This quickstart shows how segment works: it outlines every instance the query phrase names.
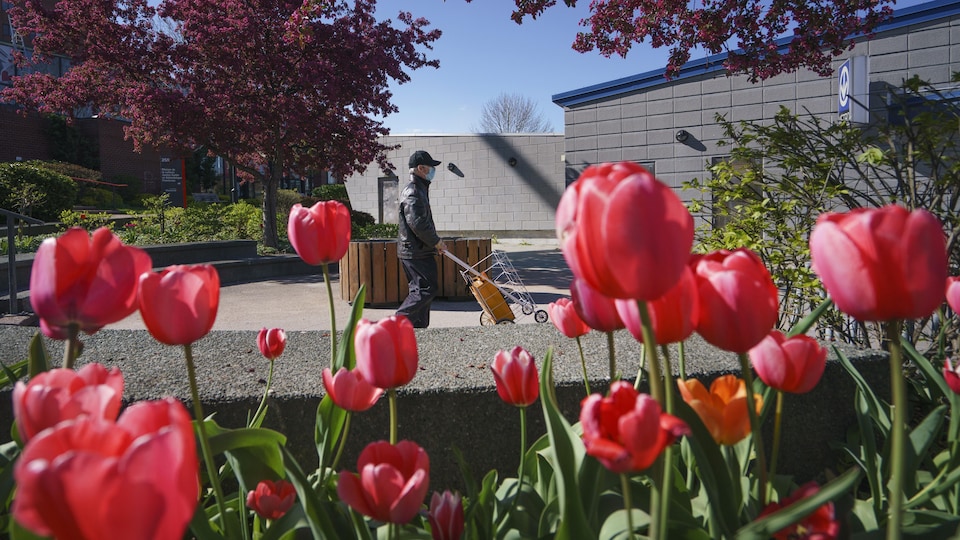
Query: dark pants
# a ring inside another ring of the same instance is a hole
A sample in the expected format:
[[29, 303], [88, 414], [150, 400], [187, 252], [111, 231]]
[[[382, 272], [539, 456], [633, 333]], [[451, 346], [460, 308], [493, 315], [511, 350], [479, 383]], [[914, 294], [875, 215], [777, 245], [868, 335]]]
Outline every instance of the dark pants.
[[406, 298], [398, 309], [396, 313], [407, 317], [415, 328], [425, 328], [429, 326], [430, 310], [432, 301], [437, 294], [439, 288], [437, 264], [433, 257], [428, 258], [406, 259], [400, 259], [401, 264], [408, 281], [409, 292]]

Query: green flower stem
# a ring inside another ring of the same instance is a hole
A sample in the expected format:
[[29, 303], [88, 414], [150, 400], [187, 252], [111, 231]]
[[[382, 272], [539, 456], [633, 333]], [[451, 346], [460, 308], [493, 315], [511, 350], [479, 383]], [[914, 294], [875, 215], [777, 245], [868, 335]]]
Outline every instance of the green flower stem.
[[899, 539], [901, 533], [904, 501], [903, 496], [904, 475], [903, 464], [905, 456], [906, 432], [906, 418], [907, 392], [902, 367], [900, 336], [901, 320], [890, 321], [886, 326], [887, 334], [890, 345], [890, 371], [893, 414], [891, 444], [891, 467], [889, 485], [888, 504], [887, 539]]
[[80, 332], [79, 325], [75, 323], [71, 323], [68, 327], [68, 338], [64, 349], [63, 364], [63, 368], [69, 369], [73, 369], [76, 360], [80, 353], [81, 347], [81, 343], [79, 340], [79, 334]]
[[578, 346], [580, 357], [583, 374], [586, 393], [588, 397], [591, 393], [591, 391], [589, 383], [587, 370], [584, 353], [581, 341], [579, 335], [576, 340]]
[[[676, 459], [676, 450], [673, 444], [665, 448], [663, 455], [663, 471], [664, 476], [661, 494], [662, 499], [660, 509], [660, 530], [656, 536], [660, 538], [668, 538], [669, 511], [671, 494], [672, 476]], [[674, 413], [675, 393], [672, 385], [665, 381], [665, 411], [670, 414]], [[664, 360], [664, 372], [668, 377], [667, 381], [672, 380], [672, 369], [669, 351], [667, 345], [662, 345], [661, 349]]]
[[629, 478], [625, 472], [620, 474], [622, 494], [624, 503], [624, 507], [627, 514], [628, 534], [630, 539], [634, 538], [634, 524], [632, 514], [632, 507]]
[[747, 353], [739, 353], [738, 356], [740, 360], [742, 373], [746, 389], [746, 400], [753, 441], [756, 453], [759, 476], [758, 494], [761, 508], [766, 506], [767, 472], [767, 466], [759, 417], [756, 406], [753, 388], [753, 374]]
[[336, 361], [337, 343], [336, 316], [333, 294], [328, 267], [326, 263], [321, 265], [327, 291], [329, 312], [330, 312], [331, 340], [331, 371], [335, 373], [334, 366]]
[[336, 470], [336, 467], [343, 453], [345, 446], [351, 423], [352, 416], [352, 412], [348, 411], [344, 422], [344, 426], [341, 433], [337, 451], [333, 459], [330, 467], [331, 473]]
[[389, 435], [390, 444], [393, 445], [397, 444], [397, 425], [398, 421], [397, 417], [396, 394], [396, 389], [392, 388], [387, 390], [389, 405], [390, 420]]
[[784, 394], [781, 390], [777, 390], [776, 394], [777, 396], [775, 412], [775, 417], [773, 437], [773, 445], [769, 472], [771, 483], [775, 477], [778, 461], [778, 457], [780, 446], [782, 423], [782, 415], [784, 399]]
[[613, 332], [606, 332], [608, 346], [609, 360], [609, 378], [611, 383], [619, 379], [616, 368], [615, 350], [614, 341], [614, 336]]
[[679, 372], [679, 376], [682, 381], [687, 379], [686, 371], [685, 342], [682, 341], [678, 343], [678, 348], [679, 364], [678, 368]]
[[271, 388], [274, 371], [274, 361], [270, 359], [270, 364], [268, 373], [268, 377], [265, 390], [256, 412], [253, 417], [251, 427], [259, 427], [262, 423], [261, 415], [265, 414], [266, 408], [266, 404], [270, 388]]
[[191, 344], [185, 344], [184, 349], [189, 381], [199, 436], [202, 454], [211, 485], [214, 491], [217, 505], [221, 518], [223, 527], [227, 533], [227, 537], [232, 537], [231, 531], [232, 525], [227, 518], [227, 513], [224, 494], [219, 480], [219, 476], [213, 458], [205, 425], [205, 418], [197, 384]]
[[651, 322], [646, 302], [639, 300], [637, 302], [641, 323], [643, 342], [650, 376], [649, 377], [650, 394], [661, 406], [665, 406], [664, 395], [663, 379], [659, 367], [659, 361], [657, 357], [656, 344]]
[[517, 493], [512, 503], [514, 509], [517, 505], [522, 492], [525, 470], [525, 460], [524, 458], [526, 450], [527, 421], [526, 414], [528, 408], [524, 406], [519, 408], [520, 410], [520, 435], [521, 441], [520, 462], [518, 474], [518, 480]]

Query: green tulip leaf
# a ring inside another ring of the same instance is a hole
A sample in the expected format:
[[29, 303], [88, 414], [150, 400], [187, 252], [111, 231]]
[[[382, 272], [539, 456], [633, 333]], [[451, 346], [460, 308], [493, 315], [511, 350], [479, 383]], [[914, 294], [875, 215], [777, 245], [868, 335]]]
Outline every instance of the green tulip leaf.
[[927, 388], [937, 390], [940, 392], [930, 397], [934, 399], [938, 399], [945, 396], [949, 396], [953, 393], [950, 389], [941, 373], [933, 367], [929, 360], [919, 353], [910, 343], [905, 340], [901, 340], [902, 349], [911, 360], [922, 371], [927, 383]]
[[834, 501], [850, 492], [860, 479], [863, 471], [856, 467], [849, 470], [823, 486], [815, 494], [795, 502], [768, 515], [754, 521], [738, 530], [735, 537], [738, 540], [765, 540], [773, 537], [775, 533], [801, 520], [827, 502]]
[[867, 400], [870, 415], [881, 430], [881, 434], [885, 438], [889, 437], [891, 426], [891, 421], [888, 412], [889, 408], [882, 405], [880, 401], [876, 396], [869, 384], [862, 376], [845, 355], [835, 346], [833, 346], [833, 351], [843, 366]]
[[569, 424], [559, 411], [554, 390], [554, 382], [552, 370], [552, 361], [553, 351], [551, 347], [545, 355], [540, 383], [541, 402], [548, 434], [555, 459], [558, 500], [561, 521], [553, 538], [560, 540], [576, 540], [595, 537], [595, 533], [589, 526], [580, 498], [580, 490], [577, 485], [578, 474], [585, 452], [582, 441], [576, 435]]
[[0, 389], [13, 385], [27, 372], [28, 364], [28, 360], [22, 360], [9, 367], [2, 363], [0, 363], [0, 367], [3, 373], [0, 377]]
[[282, 540], [287, 535], [296, 530], [309, 528], [309, 524], [306, 519], [302, 506], [295, 504], [290, 510], [279, 519], [272, 521], [269, 527], [264, 530], [262, 535], [258, 540]]
[[817, 321], [834, 303], [828, 298], [822, 302], [808, 315], [799, 321], [787, 332], [786, 337], [791, 337], [807, 333], [809, 330]]
[[302, 508], [309, 524], [312, 535], [315, 540], [325, 539], [334, 540], [353, 537], [353, 527], [349, 523], [345, 523], [342, 514], [337, 513], [332, 505], [321, 500], [299, 465], [286, 447], [282, 448], [287, 480], [293, 484], [297, 493], [297, 502]]
[[365, 301], [365, 285], [361, 284], [353, 301], [351, 312], [347, 320], [339, 341], [339, 346], [335, 356], [335, 363], [330, 370], [334, 374], [342, 367], [352, 370], [355, 366], [356, 361], [353, 336], [355, 331], [356, 326], [362, 317], [364, 301]]
[[708, 500], [712, 516], [723, 536], [729, 536], [738, 523], [738, 501], [729, 495], [737, 492], [721, 450], [695, 411], [684, 400], [676, 400], [674, 414], [685, 422], [691, 429], [692, 435], [685, 438], [690, 444], [690, 448], [693, 453], [701, 482], [708, 495]]
[[[903, 478], [908, 482], [915, 482], [919, 466], [925, 461], [925, 457], [931, 446], [936, 442], [940, 435], [940, 430], [944, 421], [944, 414], [947, 409], [947, 405], [940, 405], [933, 410], [909, 433], [904, 460]], [[912, 493], [906, 493], [908, 499]]]
[[221, 540], [224, 538], [212, 529], [210, 518], [202, 504], [197, 504], [193, 515], [189, 524], [189, 529], [193, 534], [197, 540]]
[[325, 395], [319, 403], [316, 415], [315, 428], [315, 442], [318, 454], [320, 470], [332, 465], [332, 461], [335, 454], [337, 444], [343, 432], [349, 412], [337, 406], [329, 395]]
[[39, 374], [48, 371], [50, 366], [49, 356], [44, 345], [41, 333], [37, 332], [31, 340], [28, 347], [28, 361], [30, 378], [32, 378]]
[[242, 487], [250, 488], [263, 479], [283, 478], [284, 468], [283, 459], [280, 449], [286, 442], [286, 437], [278, 432], [262, 428], [224, 429], [212, 421], [207, 421], [207, 428], [211, 450], [214, 455], [225, 454]]
[[883, 500], [883, 486], [882, 469], [880, 461], [881, 457], [877, 448], [873, 419], [871, 415], [871, 402], [863, 393], [859, 387], [855, 392], [855, 409], [862, 450], [860, 454], [855, 456], [858, 462], [866, 471], [868, 483], [874, 505], [874, 511], [878, 513], [881, 511], [881, 504]]
[[[627, 539], [634, 537], [629, 534], [629, 524], [627, 510], [621, 509], [611, 514], [604, 522], [600, 530], [599, 540]], [[649, 514], [637, 508], [632, 508], [630, 512], [635, 530], [639, 530], [649, 526], [650, 522], [650, 518]]]
[[906, 522], [902, 530], [903, 536], [907, 538], [954, 538], [960, 524], [960, 516], [951, 513], [933, 510], [923, 510], [906, 513], [905, 518]]

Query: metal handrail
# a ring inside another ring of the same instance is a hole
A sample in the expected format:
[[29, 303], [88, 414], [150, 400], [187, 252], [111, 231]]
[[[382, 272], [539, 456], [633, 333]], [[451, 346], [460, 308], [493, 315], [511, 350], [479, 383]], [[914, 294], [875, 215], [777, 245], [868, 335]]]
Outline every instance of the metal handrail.
[[27, 216], [8, 210], [0, 208], [0, 213], [6, 218], [6, 222], [8, 249], [8, 285], [9, 293], [8, 314], [14, 314], [19, 312], [18, 289], [16, 275], [16, 251], [14, 231], [17, 219], [32, 224], [45, 224], [42, 220]]

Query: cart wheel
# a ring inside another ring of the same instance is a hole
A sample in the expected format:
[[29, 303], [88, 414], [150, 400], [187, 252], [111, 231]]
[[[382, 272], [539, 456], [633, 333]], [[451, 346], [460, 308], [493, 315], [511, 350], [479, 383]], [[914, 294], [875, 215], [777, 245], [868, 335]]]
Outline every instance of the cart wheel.
[[536, 310], [535, 318], [536, 322], [541, 323], [547, 322], [548, 318], [548, 314], [546, 311], [542, 310], [538, 310], [537, 312]]
[[523, 304], [522, 307], [522, 313], [525, 315], [529, 315], [533, 313], [535, 309], [533, 304], [527, 303], [529, 304]]
[[496, 324], [495, 320], [485, 311], [480, 313], [480, 326], [488, 326]]
[[514, 324], [515, 322], [514, 320], [510, 319], [506, 319], [499, 321], [497, 324], [501, 325], [506, 324]]

